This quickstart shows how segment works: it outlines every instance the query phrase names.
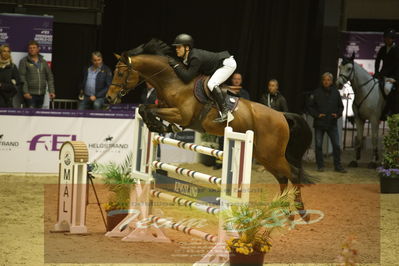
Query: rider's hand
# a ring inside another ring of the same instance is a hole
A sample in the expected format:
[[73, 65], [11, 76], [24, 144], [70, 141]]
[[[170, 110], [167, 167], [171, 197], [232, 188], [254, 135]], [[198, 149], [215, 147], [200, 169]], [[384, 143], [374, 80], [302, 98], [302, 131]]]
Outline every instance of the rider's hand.
[[175, 59], [172, 57], [168, 57], [168, 62], [171, 67], [176, 68], [179, 64], [179, 62]]
[[96, 100], [96, 96], [92, 95], [91, 97], [90, 95], [90, 100], [94, 102]]
[[333, 113], [330, 115], [334, 118], [337, 118], [337, 114]]
[[320, 115], [319, 113], [319, 118], [325, 117], [326, 115], [321, 113]]

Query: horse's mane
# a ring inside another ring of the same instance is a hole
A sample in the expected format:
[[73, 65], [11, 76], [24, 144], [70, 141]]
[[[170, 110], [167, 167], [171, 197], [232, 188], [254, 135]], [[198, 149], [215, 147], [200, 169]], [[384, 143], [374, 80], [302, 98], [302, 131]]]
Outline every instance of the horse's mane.
[[148, 54], [165, 56], [172, 55], [172, 51], [173, 51], [171, 47], [159, 39], [154, 38], [150, 40], [150, 41], [135, 48], [127, 51], [122, 54], [122, 55], [127, 56], [134, 56], [142, 54]]
[[344, 65], [349, 64], [347, 63], [352, 63], [353, 64], [354, 63], [353, 58], [344, 56], [341, 64]]

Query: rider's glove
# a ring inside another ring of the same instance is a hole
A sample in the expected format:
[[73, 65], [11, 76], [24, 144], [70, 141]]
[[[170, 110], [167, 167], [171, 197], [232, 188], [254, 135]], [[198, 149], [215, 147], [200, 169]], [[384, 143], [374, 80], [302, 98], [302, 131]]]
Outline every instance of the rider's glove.
[[173, 68], [176, 68], [179, 64], [179, 62], [175, 59], [172, 57], [168, 57], [168, 61], [169, 65]]

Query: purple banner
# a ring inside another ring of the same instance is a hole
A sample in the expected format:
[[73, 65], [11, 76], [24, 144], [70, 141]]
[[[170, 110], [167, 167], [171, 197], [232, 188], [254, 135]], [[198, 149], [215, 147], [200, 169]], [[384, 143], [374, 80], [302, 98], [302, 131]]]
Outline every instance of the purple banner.
[[[380, 48], [380, 47], [384, 45], [383, 38], [383, 34], [376, 32], [342, 32], [342, 43], [341, 47], [342, 47], [341, 55], [349, 57], [355, 52], [355, 59], [369, 59], [374, 60]], [[396, 41], [398, 44], [399, 35]]]
[[0, 45], [5, 44], [9, 44], [13, 52], [27, 52], [27, 44], [30, 40], [34, 40], [38, 42], [42, 53], [52, 53], [53, 25], [53, 16], [37, 16], [17, 14], [4, 14], [4, 13], [0, 15]]
[[129, 111], [104, 111], [82, 110], [65, 110], [57, 109], [59, 110], [39, 109], [33, 109], [29, 108], [25, 109], [0, 108], [0, 115], [11, 116], [37, 116], [60, 117], [77, 117], [100, 118], [123, 119], [134, 119], [135, 115], [135, 110]]

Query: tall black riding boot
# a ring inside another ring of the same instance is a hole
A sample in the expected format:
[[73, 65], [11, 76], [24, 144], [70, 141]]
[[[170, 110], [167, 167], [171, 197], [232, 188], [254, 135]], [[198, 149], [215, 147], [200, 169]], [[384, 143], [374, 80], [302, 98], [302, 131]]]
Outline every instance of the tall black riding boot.
[[227, 119], [227, 115], [228, 111], [226, 106], [224, 97], [222, 92], [219, 86], [215, 86], [211, 92], [214, 99], [220, 112], [221, 117], [215, 119], [214, 122], [219, 122], [217, 123], [225, 122]]

